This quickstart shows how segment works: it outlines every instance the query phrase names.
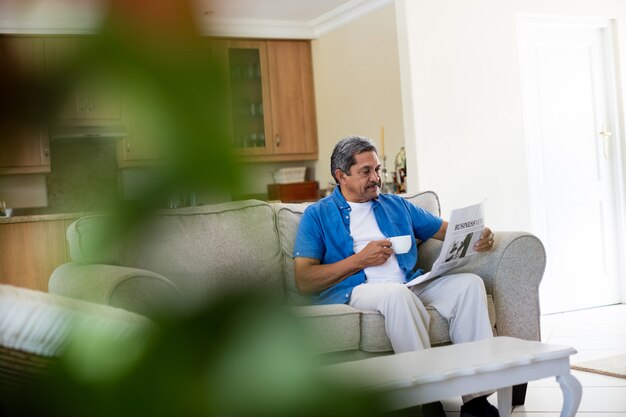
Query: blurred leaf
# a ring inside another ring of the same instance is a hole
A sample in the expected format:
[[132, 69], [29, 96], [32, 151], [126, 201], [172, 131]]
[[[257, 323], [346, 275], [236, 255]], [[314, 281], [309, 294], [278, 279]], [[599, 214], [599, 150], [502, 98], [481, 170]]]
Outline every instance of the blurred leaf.
[[142, 344], [121, 344], [118, 335], [79, 328], [54, 372], [32, 391], [23, 391], [18, 399], [19, 411], [42, 417], [59, 415], [104, 417], [117, 416], [147, 417], [172, 416], [252, 416], [256, 417], [307, 416], [380, 416], [380, 403], [377, 394], [355, 392], [322, 376], [317, 358], [310, 351], [310, 335], [305, 334], [301, 323], [274, 300], [252, 294], [236, 294], [218, 299], [201, 312], [169, 322]]
[[[320, 376], [317, 359], [311, 352], [310, 335], [304, 333], [304, 327], [273, 300], [254, 293], [216, 297], [203, 311], [188, 317], [164, 317], [160, 331], [142, 343], [122, 342], [106, 331], [78, 328], [71, 339], [67, 351], [49, 376], [30, 389], [13, 392], [11, 415], [82, 417], [237, 416], [365, 416], [378, 414], [379, 404], [377, 395], [354, 392]], [[166, 162], [144, 189], [140, 199], [120, 205], [111, 222], [101, 228], [101, 247], [90, 248], [99, 252], [135, 228], [154, 208], [162, 207], [165, 197], [183, 191], [233, 192], [243, 180], [227, 141], [227, 107], [225, 77], [214, 62], [206, 41], [195, 33], [190, 2], [162, 0], [111, 0], [104, 26], [65, 68], [57, 68], [45, 79], [33, 80], [10, 65], [0, 65], [0, 89], [3, 93], [0, 123], [39, 123], [51, 118], [67, 91], [85, 80], [128, 97], [127, 106], [147, 121], [149, 136], [166, 154]], [[43, 91], [43, 101], [33, 104]]]

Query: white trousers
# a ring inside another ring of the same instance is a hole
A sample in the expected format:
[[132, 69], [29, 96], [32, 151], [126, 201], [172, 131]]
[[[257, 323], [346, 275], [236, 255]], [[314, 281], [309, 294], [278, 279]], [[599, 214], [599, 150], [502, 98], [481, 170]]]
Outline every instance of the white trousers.
[[[360, 310], [374, 310], [380, 312], [384, 318], [386, 332], [395, 353], [425, 349], [431, 347], [428, 333], [430, 318], [425, 306], [433, 307], [448, 321], [451, 343], [469, 342], [493, 337], [488, 314], [486, 293], [483, 280], [475, 274], [462, 273], [443, 276], [410, 288], [398, 283], [365, 283], [354, 288], [349, 305]], [[486, 392], [462, 397], [465, 402]]]

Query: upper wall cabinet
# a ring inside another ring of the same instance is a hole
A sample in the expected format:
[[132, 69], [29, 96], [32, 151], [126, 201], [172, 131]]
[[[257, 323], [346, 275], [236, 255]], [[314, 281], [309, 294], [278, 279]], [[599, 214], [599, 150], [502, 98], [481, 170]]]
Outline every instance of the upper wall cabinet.
[[0, 139], [0, 175], [11, 174], [20, 174], [49, 173], [51, 169], [50, 160], [50, 152], [49, 137], [47, 129], [43, 126], [37, 126], [27, 127], [25, 126], [18, 131], [12, 130], [9, 137]]
[[[14, 126], [0, 126], [0, 174], [16, 174], [45, 173], [50, 172], [50, 151], [48, 131], [43, 121], [29, 126], [19, 123]], [[33, 86], [38, 77], [43, 77], [45, 67], [44, 62], [44, 45], [42, 39], [33, 37], [0, 37], [0, 62], [3, 67], [2, 73], [10, 77], [14, 74], [33, 81]], [[9, 105], [20, 106], [25, 109], [36, 105], [30, 102], [37, 100], [37, 91], [33, 91], [20, 97], [2, 95], [5, 100], [24, 101]]]
[[[76, 77], [64, 92], [57, 111], [52, 123], [58, 125], [95, 125], [99, 126], [108, 125], [123, 125], [128, 135], [117, 142], [117, 160], [119, 168], [135, 167], [156, 164], [160, 161], [153, 145], [145, 115], [141, 113], [142, 108], [130, 106], [132, 93], [127, 91], [123, 95], [115, 88], [111, 88], [103, 79], [84, 74]], [[90, 37], [51, 37], [45, 39], [46, 65], [49, 73], [53, 74], [63, 70], [68, 64], [77, 59], [92, 47]]]
[[161, 146], [163, 140], [160, 140], [162, 133], [157, 131], [158, 129], [154, 122], [154, 115], [147, 110], [148, 106], [143, 106], [131, 99], [127, 99], [134, 104], [128, 107], [125, 116], [125, 128], [128, 132], [127, 136], [119, 140], [117, 146], [117, 158], [118, 168], [124, 168], [159, 165], [163, 160], [163, 156], [167, 154]]
[[[138, 105], [129, 91], [120, 92], [99, 78], [67, 71], [89, 48], [90, 36], [39, 36], [14, 36], [0, 37], [0, 63], [15, 65], [19, 71], [56, 77], [58, 82], [57, 105], [47, 123], [20, 129], [0, 129], [0, 174], [14, 174], [50, 172], [50, 153], [49, 132], [55, 133], [58, 126], [105, 125], [123, 125], [129, 134], [118, 142], [118, 166], [121, 168], [157, 164], [165, 153], [157, 144], [164, 134], [155, 130], [154, 115], [146, 114], [145, 106]], [[223, 70], [228, 93], [227, 109], [232, 146], [243, 161], [265, 162], [278, 161], [316, 160], [318, 156], [310, 41], [260, 40], [210, 40], [212, 58]]]
[[[121, 123], [123, 115], [121, 97], [101, 79], [95, 76], [84, 75], [76, 77], [64, 93], [54, 122], [62, 124], [112, 124]], [[72, 61], [76, 59], [89, 48], [89, 43], [94, 41], [86, 37], [52, 37], [45, 39], [45, 54], [47, 71], [52, 74], [68, 65]]]
[[267, 43], [263, 41], [239, 41], [231, 40], [224, 43], [226, 50], [222, 53], [218, 53], [218, 57], [223, 57], [226, 68], [230, 116], [232, 121], [231, 128], [231, 143], [240, 155], [267, 155], [272, 153], [271, 130], [270, 95], [267, 61]]
[[301, 41], [269, 41], [268, 50], [270, 74], [270, 92], [274, 151], [274, 155], [292, 158], [297, 155], [300, 159], [317, 159], [318, 152], [317, 143], [317, 135], [310, 42]]
[[229, 104], [232, 122], [231, 135], [231, 143], [242, 160], [259, 162], [272, 161], [315, 160], [318, 156], [312, 69], [310, 45], [307, 41], [241, 40], [214, 41], [214, 54], [222, 63], [228, 76]]

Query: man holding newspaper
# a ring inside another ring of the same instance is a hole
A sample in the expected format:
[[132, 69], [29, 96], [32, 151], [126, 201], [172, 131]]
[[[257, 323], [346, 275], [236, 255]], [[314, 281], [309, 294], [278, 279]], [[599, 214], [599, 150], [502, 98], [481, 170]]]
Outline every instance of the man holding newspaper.
[[[433, 306], [449, 323], [451, 343], [467, 342], [493, 337], [488, 315], [485, 288], [481, 278], [473, 274], [446, 274], [446, 272], [467, 262], [472, 253], [491, 250], [495, 237], [489, 228], [485, 227], [482, 204], [452, 212], [448, 222], [414, 206], [399, 196], [381, 193], [380, 161], [375, 147], [369, 139], [352, 135], [337, 143], [331, 157], [331, 172], [337, 184], [333, 193], [307, 208], [303, 214], [296, 238], [294, 251], [296, 283], [301, 294], [313, 294], [313, 301], [319, 304], [346, 303], [360, 310], [377, 310], [384, 316], [387, 334], [395, 353], [430, 348], [428, 332], [430, 318], [424, 306]], [[417, 260], [416, 239], [425, 240], [432, 238], [445, 241], [440, 255], [429, 274], [414, 270]], [[487, 392], [463, 397], [462, 417], [498, 417], [498, 411], [486, 399]], [[407, 253], [395, 253], [389, 237], [410, 235], [411, 245]]]

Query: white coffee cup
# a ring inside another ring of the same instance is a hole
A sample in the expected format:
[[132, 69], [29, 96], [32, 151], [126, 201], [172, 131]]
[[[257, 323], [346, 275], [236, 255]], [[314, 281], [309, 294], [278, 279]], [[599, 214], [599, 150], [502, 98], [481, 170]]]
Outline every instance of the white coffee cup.
[[391, 241], [393, 251], [397, 254], [403, 254], [408, 252], [411, 248], [412, 244], [411, 235], [404, 235], [398, 236], [388, 238], [389, 241]]

